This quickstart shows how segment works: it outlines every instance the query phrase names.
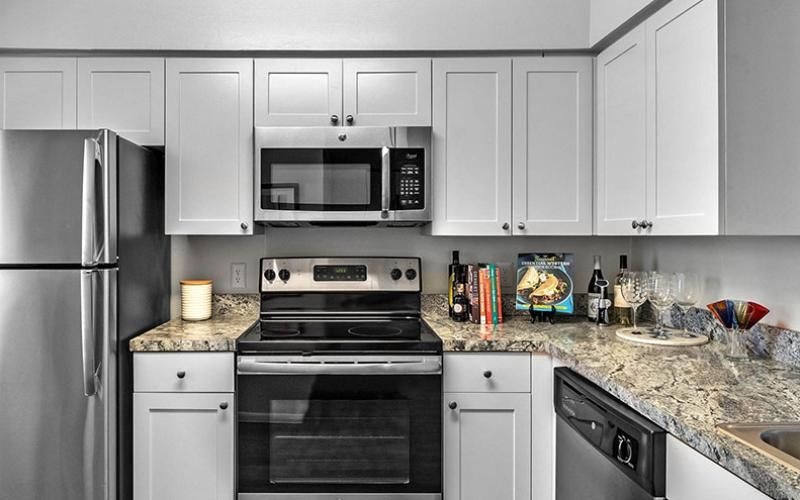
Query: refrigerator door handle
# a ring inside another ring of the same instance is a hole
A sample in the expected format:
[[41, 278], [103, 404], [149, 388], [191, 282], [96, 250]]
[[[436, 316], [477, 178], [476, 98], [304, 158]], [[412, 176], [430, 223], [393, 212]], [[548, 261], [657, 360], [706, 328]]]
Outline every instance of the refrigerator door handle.
[[98, 255], [97, 248], [97, 214], [96, 163], [101, 161], [101, 153], [98, 141], [87, 137], [84, 141], [84, 152], [82, 178], [81, 207], [82, 222], [81, 233], [81, 262], [83, 266], [92, 266], [97, 264]]
[[94, 306], [94, 278], [95, 270], [82, 270], [80, 282], [81, 300], [81, 326], [82, 360], [83, 386], [85, 396], [90, 397], [96, 395], [97, 391], [95, 375], [95, 329]]

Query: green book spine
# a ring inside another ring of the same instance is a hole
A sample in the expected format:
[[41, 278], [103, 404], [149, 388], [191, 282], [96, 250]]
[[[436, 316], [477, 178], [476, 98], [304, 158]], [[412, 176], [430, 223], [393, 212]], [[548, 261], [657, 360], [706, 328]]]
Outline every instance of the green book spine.
[[492, 324], [499, 324], [498, 310], [497, 283], [496, 279], [497, 275], [497, 269], [495, 264], [489, 264], [490, 280], [490, 285], [492, 309]]

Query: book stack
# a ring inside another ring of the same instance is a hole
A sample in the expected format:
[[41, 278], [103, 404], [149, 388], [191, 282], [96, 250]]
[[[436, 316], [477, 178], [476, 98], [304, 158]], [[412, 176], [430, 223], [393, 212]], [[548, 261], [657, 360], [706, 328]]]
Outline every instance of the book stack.
[[468, 265], [467, 275], [468, 281], [467, 289], [470, 303], [469, 318], [471, 322], [482, 324], [498, 324], [503, 322], [501, 282], [501, 270], [494, 264], [479, 264], [475, 265]]

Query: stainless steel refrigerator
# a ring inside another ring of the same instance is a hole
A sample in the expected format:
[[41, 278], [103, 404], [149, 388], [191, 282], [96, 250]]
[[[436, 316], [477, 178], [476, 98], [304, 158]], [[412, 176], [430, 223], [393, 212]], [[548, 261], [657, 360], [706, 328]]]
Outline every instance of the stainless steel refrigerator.
[[132, 358], [127, 346], [128, 339], [169, 318], [169, 240], [164, 233], [164, 180], [163, 153], [137, 146], [106, 130], [76, 131], [0, 131], [0, 498], [19, 500], [103, 500], [130, 497], [132, 450]]

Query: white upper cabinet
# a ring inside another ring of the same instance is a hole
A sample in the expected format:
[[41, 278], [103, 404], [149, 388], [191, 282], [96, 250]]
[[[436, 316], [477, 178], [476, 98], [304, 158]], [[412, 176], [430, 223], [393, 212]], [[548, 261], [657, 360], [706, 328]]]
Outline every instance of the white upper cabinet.
[[253, 62], [249, 59], [192, 59], [168, 59], [166, 65], [166, 228], [168, 234], [253, 234]]
[[74, 129], [76, 125], [76, 59], [55, 57], [1, 57], [0, 62], [0, 128], [7, 129]]
[[434, 235], [511, 235], [511, 60], [503, 58], [436, 59], [433, 64], [433, 165], [433, 219], [430, 229]]
[[338, 59], [256, 59], [255, 64], [255, 126], [323, 126], [343, 123], [341, 115], [342, 111], [342, 61]]
[[592, 235], [592, 59], [588, 57], [534, 57], [513, 59], [513, 233], [521, 235]]
[[647, 103], [649, 122], [647, 149], [648, 203], [647, 220], [653, 224], [652, 235], [719, 234], [719, 228], [720, 144], [718, 26], [718, 0], [681, 0], [670, 3], [653, 15], [645, 24], [648, 50], [647, 87]]
[[596, 122], [596, 197], [595, 210], [597, 235], [622, 235], [635, 234], [644, 230], [631, 226], [634, 221], [638, 222], [645, 218], [647, 209], [646, 142], [647, 119], [646, 114], [646, 55], [644, 26], [640, 26], [616, 42], [597, 57], [596, 68], [596, 101], [597, 105]]
[[715, 235], [720, 233], [720, 164], [719, 57], [717, 0], [674, 0], [658, 11], [643, 24], [615, 43], [597, 57], [597, 178], [596, 233], [602, 235]]
[[82, 129], [107, 128], [114, 130], [127, 139], [142, 145], [164, 145], [164, 58], [120, 58], [78, 58], [77, 74], [78, 110], [77, 126]]
[[431, 59], [345, 59], [343, 63], [343, 113], [346, 125], [369, 126], [431, 126]]
[[257, 59], [255, 65], [255, 126], [430, 126], [431, 98], [430, 59], [388, 59], [263, 59]]

